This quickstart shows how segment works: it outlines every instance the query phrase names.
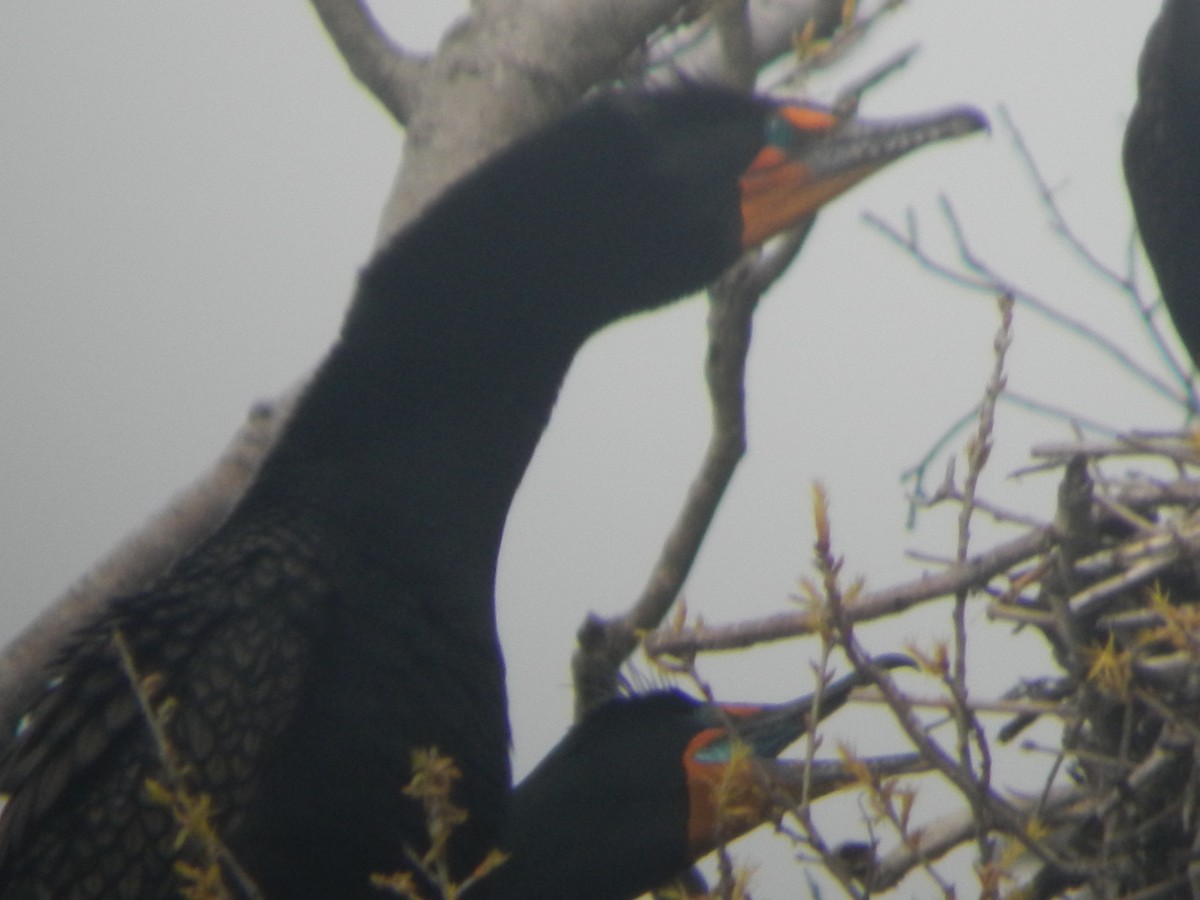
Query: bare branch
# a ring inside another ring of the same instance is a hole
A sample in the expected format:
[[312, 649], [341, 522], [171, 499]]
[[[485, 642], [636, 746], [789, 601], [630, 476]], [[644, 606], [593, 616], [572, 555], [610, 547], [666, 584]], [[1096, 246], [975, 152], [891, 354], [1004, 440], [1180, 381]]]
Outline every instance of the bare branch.
[[[1032, 559], [1048, 550], [1052, 544], [1053, 532], [1050, 527], [1034, 530], [945, 571], [878, 591], [865, 591], [846, 607], [846, 618], [852, 622], [867, 621], [898, 613], [924, 602], [949, 596], [960, 590], [979, 588], [1018, 564]], [[682, 630], [660, 630], [644, 638], [645, 651], [651, 655], [687, 656], [699, 652], [736, 649], [812, 633], [821, 623], [821, 617], [806, 610], [798, 610], [756, 620], [715, 627], [706, 626]]]
[[[764, 0], [751, 0], [744, 5], [746, 21], [745, 36], [757, 71], [794, 49], [794, 36], [810, 28], [815, 35], [824, 37], [834, 34], [842, 23], [843, 0], [793, 0], [781, 3]], [[695, 22], [659, 35], [650, 45], [644, 60], [644, 79], [649, 86], [659, 87], [725, 79], [727, 72], [726, 52], [713, 20], [702, 16]], [[855, 44], [860, 36], [857, 23], [846, 30], [845, 42], [849, 45]], [[822, 54], [822, 62], [829, 63], [838, 57], [835, 53]]]
[[[924, 861], [936, 860], [973, 837], [977, 828], [971, 811], [964, 809], [954, 813], [942, 816], [936, 822], [920, 831], [913, 845], [899, 847], [881, 859], [877, 865], [872, 882], [872, 888], [877, 891], [883, 891], [893, 887], [911, 871]], [[1070, 808], [1071, 804], [1080, 802], [1082, 798], [1077, 790], [1066, 788], [1054, 791], [1049, 806], [1055, 810]], [[1031, 815], [1037, 811], [1037, 800], [1026, 799], [1013, 802], [1018, 814]]]
[[1056, 464], [1062, 464], [1077, 455], [1084, 455], [1096, 459], [1152, 455], [1157, 457], [1170, 459], [1181, 464], [1200, 464], [1200, 449], [1192, 439], [1178, 434], [1155, 434], [1136, 431], [1116, 436], [1110, 441], [1082, 441], [1066, 443], [1035, 444], [1030, 451], [1031, 456], [1044, 459]]
[[726, 0], [713, 5], [711, 13], [715, 24], [722, 55], [723, 64], [720, 71], [727, 76], [728, 83], [745, 89], [752, 88], [757, 77], [758, 67], [755, 58], [747, 0]]
[[712, 404], [712, 432], [703, 462], [642, 594], [628, 613], [606, 622], [591, 616], [578, 631], [579, 646], [572, 663], [576, 695], [577, 717], [617, 693], [617, 672], [636, 647], [638, 635], [658, 626], [667, 614], [689, 572], [728, 483], [745, 450], [745, 412], [743, 390], [745, 363], [750, 343], [752, 314], [761, 296], [800, 249], [814, 220], [810, 219], [794, 231], [775, 252], [748, 258], [731, 270], [711, 290], [706, 377]]
[[[983, 729], [968, 705], [966, 607], [969, 589], [963, 587], [955, 593], [953, 610], [954, 640], [953, 670], [946, 682], [955, 701], [953, 715], [957, 727], [959, 763], [971, 776], [972, 790], [964, 792], [980, 826], [977, 835], [981, 862], [986, 865], [992, 861], [993, 853], [986, 830], [988, 798], [991, 791], [991, 756]], [[967, 560], [970, 537], [970, 522], [973, 514], [978, 481], [991, 454], [996, 404], [1005, 387], [1004, 362], [1012, 340], [1012, 298], [1003, 295], [999, 300], [1001, 323], [994, 342], [995, 357], [994, 364], [979, 410], [977, 430], [967, 449], [968, 471], [964, 481], [963, 500], [959, 517], [956, 563], [960, 565]], [[978, 749], [979, 764], [976, 772], [972, 757], [972, 746]]]
[[354, 77], [376, 98], [400, 125], [405, 125], [419, 102], [421, 81], [428, 68], [428, 59], [407, 52], [387, 37], [363, 0], [312, 0], [313, 7]]

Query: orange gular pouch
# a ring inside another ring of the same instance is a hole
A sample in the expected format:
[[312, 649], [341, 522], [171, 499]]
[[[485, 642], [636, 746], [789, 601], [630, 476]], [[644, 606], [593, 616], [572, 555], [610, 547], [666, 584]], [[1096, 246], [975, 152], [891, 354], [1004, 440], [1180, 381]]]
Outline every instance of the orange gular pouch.
[[767, 784], [757, 766], [753, 748], [747, 743], [731, 739], [725, 728], [711, 728], [693, 737], [684, 755], [688, 792], [688, 846], [695, 860], [713, 850], [723, 842], [735, 839], [765, 821], [770, 814], [772, 807]]
[[754, 247], [812, 215], [825, 203], [867, 176], [880, 166], [865, 165], [820, 177], [804, 162], [803, 151], [806, 144], [834, 133], [843, 120], [831, 113], [813, 107], [785, 106], [778, 109], [767, 125], [767, 143], [740, 179], [743, 228], [742, 248]]

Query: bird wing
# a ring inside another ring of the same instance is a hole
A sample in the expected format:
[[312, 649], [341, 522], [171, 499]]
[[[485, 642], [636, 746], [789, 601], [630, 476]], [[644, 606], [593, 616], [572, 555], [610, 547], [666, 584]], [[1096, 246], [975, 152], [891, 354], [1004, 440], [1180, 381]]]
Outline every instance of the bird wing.
[[[0, 789], [9, 797], [0, 819], [0, 894], [14, 877], [70, 886], [136, 876], [148, 842], [157, 843], [167, 856], [159, 877], [168, 879], [177, 850], [171, 812], [148, 797], [144, 786], [150, 777], [168, 783], [160, 749], [112, 639], [119, 632], [149, 703], [161, 712], [169, 701], [171, 712], [158, 715], [185, 785], [223, 799], [217, 817], [229, 823], [249, 799], [263, 746], [283, 729], [297, 701], [310, 649], [305, 625], [331, 593], [309, 546], [287, 527], [260, 529], [224, 529], [179, 563], [158, 583], [143, 592], [115, 600], [63, 653], [47, 690], [30, 712], [27, 725], [0, 766]], [[79, 871], [103, 861], [105, 876]], [[136, 895], [151, 895], [149, 883], [136, 882]]]

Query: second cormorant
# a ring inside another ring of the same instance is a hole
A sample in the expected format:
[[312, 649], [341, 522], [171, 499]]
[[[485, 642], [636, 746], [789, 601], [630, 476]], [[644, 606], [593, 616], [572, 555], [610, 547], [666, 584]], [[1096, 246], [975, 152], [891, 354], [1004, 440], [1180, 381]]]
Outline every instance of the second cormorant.
[[[577, 725], [515, 789], [503, 846], [511, 857], [476, 886], [479, 900], [518, 900], [541, 897], [580, 900], [624, 900], [659, 887], [721, 844], [731, 841], [801, 801], [803, 779], [774, 759], [816, 724], [842, 707], [854, 689], [870, 682], [865, 672], [854, 672], [823, 687], [818, 708], [815, 694], [779, 706], [705, 705], [672, 690], [609, 701]], [[855, 782], [857, 775], [839, 763], [817, 761], [808, 779], [810, 801]], [[874, 771], [882, 776], [920, 769], [920, 757], [903, 754], [878, 761]], [[873, 661], [878, 668], [915, 665], [902, 654], [886, 654]]]

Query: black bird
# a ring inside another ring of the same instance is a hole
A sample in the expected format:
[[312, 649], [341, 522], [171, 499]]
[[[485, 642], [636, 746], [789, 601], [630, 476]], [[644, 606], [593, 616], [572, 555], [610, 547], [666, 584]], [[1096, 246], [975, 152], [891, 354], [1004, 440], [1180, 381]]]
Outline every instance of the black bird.
[[[775, 706], [706, 705], [672, 690], [608, 702], [577, 724], [513, 792], [505, 846], [511, 857], [472, 890], [482, 900], [561, 897], [576, 900], [620, 900], [638, 896], [663, 884], [723, 843], [735, 839], [800, 799], [799, 776], [775, 758], [813, 725], [814, 695]], [[839, 762], [823, 761], [811, 771], [811, 800], [853, 783], [855, 776]], [[854, 690], [869, 680], [857, 671], [825, 686], [818, 711], [821, 719], [840, 708]], [[883, 775], [909, 771], [919, 766], [919, 756], [885, 757]], [[914, 665], [909, 657], [893, 653], [874, 660], [883, 669]], [[739, 739], [747, 751], [734, 750]]]
[[1123, 153], [1126, 180], [1142, 240], [1157, 277], [1162, 296], [1176, 328], [1194, 364], [1200, 364], [1200, 0], [1166, 0], [1145, 42], [1138, 69], [1139, 98], [1127, 126]]
[[0, 789], [11, 796], [0, 820], [0, 897], [176, 897], [182, 882], [175, 862], [203, 865], [199, 841], [179, 837], [170, 812], [149, 794], [147, 779], [167, 781], [157, 746], [113, 646], [118, 633], [155, 703], [170, 702], [163, 728], [192, 796], [210, 800], [215, 831], [269, 898], [373, 898], [368, 874], [401, 870], [428, 845], [423, 809], [404, 794], [414, 749], [433, 747], [454, 759], [464, 775], [452, 799], [470, 814], [450, 843], [449, 873], [461, 880], [499, 839], [510, 783], [503, 665], [494, 627], [493, 578], [504, 518], [574, 353], [591, 333], [619, 318], [697, 290], [754, 245], [812, 213], [826, 200], [919, 145], [982, 128], [982, 117], [968, 110], [893, 124], [849, 124], [825, 112], [705, 88], [659, 94], [619, 93], [597, 99], [491, 160], [448, 191], [367, 265], [340, 335], [247, 494], [220, 529], [144, 592], [114, 600], [65, 652], [0, 773]]

